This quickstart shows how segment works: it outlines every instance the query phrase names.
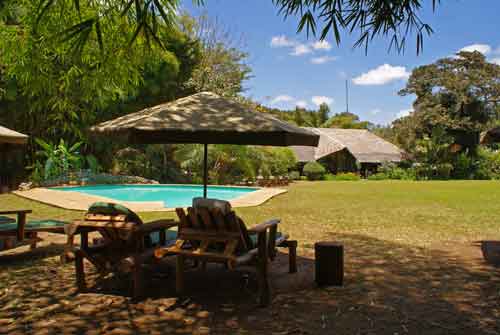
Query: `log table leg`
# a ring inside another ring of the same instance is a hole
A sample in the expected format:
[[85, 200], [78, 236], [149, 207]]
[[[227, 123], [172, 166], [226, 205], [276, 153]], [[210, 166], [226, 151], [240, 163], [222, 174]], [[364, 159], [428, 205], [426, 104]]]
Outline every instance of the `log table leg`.
[[176, 292], [178, 295], [182, 295], [184, 291], [184, 281], [185, 261], [185, 257], [182, 255], [177, 255], [176, 258]]
[[315, 280], [318, 286], [327, 286], [331, 285], [340, 286], [343, 284], [344, 270], [344, 264], [343, 255], [344, 253], [342, 244], [334, 242], [317, 242], [315, 245]]

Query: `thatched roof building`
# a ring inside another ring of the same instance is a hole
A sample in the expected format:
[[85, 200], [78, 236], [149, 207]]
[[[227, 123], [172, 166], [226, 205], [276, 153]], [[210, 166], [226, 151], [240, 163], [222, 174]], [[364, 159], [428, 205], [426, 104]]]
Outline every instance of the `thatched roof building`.
[[367, 130], [361, 129], [312, 128], [306, 128], [320, 135], [318, 147], [308, 147], [296, 146], [292, 147], [299, 162], [305, 162], [316, 161], [322, 159], [328, 161], [333, 172], [353, 171], [369, 169], [375, 167], [384, 162], [399, 162], [403, 160], [403, 150]]

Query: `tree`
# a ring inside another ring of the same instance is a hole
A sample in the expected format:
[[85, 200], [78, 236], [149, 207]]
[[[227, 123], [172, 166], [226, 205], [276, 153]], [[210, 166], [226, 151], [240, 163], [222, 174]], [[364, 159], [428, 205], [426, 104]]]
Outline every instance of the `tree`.
[[368, 129], [371, 125], [371, 123], [367, 121], [360, 121], [359, 117], [355, 114], [347, 112], [344, 112], [336, 114], [326, 121], [323, 126], [327, 128], [332, 128], [355, 129]]
[[[391, 36], [389, 48], [393, 47], [400, 51], [404, 50], [409, 33], [416, 32], [417, 54], [422, 50], [424, 35], [432, 34], [432, 28], [420, 19], [419, 14], [425, 1], [421, 0], [388, 1], [384, 0], [272, 0], [283, 17], [300, 16], [298, 27], [299, 32], [305, 28], [307, 32], [315, 35], [318, 29], [318, 21], [322, 21], [320, 39], [324, 39], [332, 33], [338, 45], [341, 41], [341, 32], [359, 32], [359, 36], [355, 46], [363, 46], [367, 49], [370, 42], [376, 36]], [[158, 31], [164, 27], [168, 28], [175, 27], [180, 0], [109, 0], [105, 1], [79, 0], [72, 0], [75, 13], [81, 14], [81, 7], [90, 6], [96, 11], [91, 15], [80, 15], [80, 21], [64, 25], [63, 38], [75, 42], [79, 49], [91, 35], [95, 34], [98, 38], [101, 48], [113, 38], [100, 28], [114, 18], [110, 13], [117, 12], [134, 24], [134, 32], [128, 35], [128, 44], [133, 43], [139, 35], [149, 41], [162, 45], [161, 41], [158, 37]], [[57, 1], [49, 0], [37, 0], [36, 6], [32, 9], [37, 21], [43, 21], [52, 7], [56, 6]], [[8, 13], [10, 7], [16, 0], [3, 0], [0, 4], [0, 11]], [[440, 0], [428, 0], [434, 10]], [[195, 4], [202, 5], [206, 0], [193, 0]]]
[[303, 112], [305, 112], [305, 109], [297, 107], [296, 107], [293, 113], [294, 116], [293, 117], [295, 124], [299, 126], [303, 126], [304, 125], [304, 121]]
[[[434, 128], [439, 127], [445, 129], [448, 135], [453, 136], [459, 142], [464, 139], [476, 137], [480, 131], [484, 130], [500, 116], [500, 66], [486, 61], [485, 56], [478, 52], [459, 52], [457, 56], [441, 59], [432, 64], [419, 67], [414, 69], [404, 89], [400, 91], [401, 95], [416, 94], [416, 99], [413, 105], [414, 111], [405, 122], [398, 122], [393, 125], [397, 128], [404, 125], [405, 131], [413, 133], [417, 139], [432, 134]], [[474, 153], [477, 143], [466, 143], [472, 155]], [[474, 140], [467, 140], [467, 142], [474, 142]]]
[[[430, 35], [433, 31], [431, 27], [420, 19], [419, 13], [425, 0], [388, 1], [384, 0], [272, 0], [278, 7], [281, 14], [285, 16], [300, 16], [298, 28], [299, 32], [306, 29], [307, 33], [315, 35], [318, 30], [318, 21], [323, 21], [320, 29], [320, 39], [324, 39], [332, 33], [338, 45], [341, 41], [341, 32], [345, 31], [349, 33], [359, 32], [359, 36], [354, 47], [363, 46], [367, 51], [369, 42], [376, 36], [391, 36], [389, 48], [394, 48], [399, 52], [403, 51], [410, 32], [416, 32], [416, 42], [417, 54], [422, 50], [424, 34]], [[431, 0], [433, 11], [441, 0]]]
[[[136, 43], [130, 46], [126, 43], [130, 35], [134, 33], [133, 25], [117, 11], [113, 20], [101, 25], [102, 31], [114, 36], [104, 49], [100, 48], [97, 36], [91, 36], [79, 52], [75, 52], [72, 45], [62, 43], [53, 37], [61, 32], [61, 27], [80, 21], [80, 16], [71, 8], [72, 0], [57, 1], [46, 12], [43, 20], [38, 22], [35, 14], [38, 3], [26, 0], [9, 3], [10, 15], [0, 17], [0, 123], [30, 134], [31, 138], [41, 138], [50, 142], [58, 142], [62, 138], [68, 143], [83, 141], [82, 152], [92, 151], [107, 157], [115, 146], [102, 139], [93, 143], [87, 133], [87, 129], [95, 123], [137, 110], [152, 104], [168, 101], [185, 94], [185, 85], [200, 57], [201, 48], [198, 42], [179, 30], [164, 30], [158, 34], [166, 48], [161, 48], [155, 45], [147, 46], [147, 41], [141, 36], [137, 37]], [[94, 15], [95, 8], [82, 2], [80, 6], [80, 15]], [[35, 157], [35, 145], [30, 145], [28, 165]]]
[[250, 77], [251, 69], [245, 62], [249, 55], [242, 51], [240, 46], [234, 39], [231, 32], [226, 29], [216, 20], [212, 20], [205, 15], [201, 16], [197, 21], [188, 16], [184, 15], [182, 22], [183, 30], [194, 39], [200, 41], [202, 49], [199, 62], [196, 65], [191, 76], [186, 84], [187, 88], [195, 92], [210, 91], [226, 97], [235, 97], [244, 90], [243, 83]]
[[328, 105], [329, 104], [323, 103], [319, 106], [318, 115], [318, 121], [320, 125], [322, 125], [326, 123], [328, 121], [329, 117], [330, 109]]

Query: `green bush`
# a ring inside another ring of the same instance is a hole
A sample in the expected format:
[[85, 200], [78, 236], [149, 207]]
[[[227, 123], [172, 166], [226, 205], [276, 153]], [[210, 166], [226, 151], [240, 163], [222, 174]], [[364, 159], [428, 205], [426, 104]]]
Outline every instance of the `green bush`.
[[[470, 179], [474, 175], [475, 165], [473, 159], [465, 153], [459, 153], [455, 158], [453, 164], [454, 165], [452, 173], [453, 178], [458, 179]], [[489, 179], [491, 178], [486, 178]]]
[[291, 171], [289, 174], [289, 179], [294, 180], [300, 180], [300, 173], [297, 171]]
[[354, 173], [350, 172], [346, 173], [339, 173], [336, 175], [335, 176], [335, 180], [338, 181], [358, 181], [361, 179], [360, 176]]
[[323, 179], [326, 172], [325, 168], [319, 163], [317, 162], [308, 162], [304, 167], [303, 172], [305, 176], [306, 176], [308, 180], [319, 180]]
[[449, 163], [443, 163], [441, 164], [418, 164], [415, 168], [417, 179], [422, 180], [446, 180], [450, 179], [451, 173], [453, 169], [453, 165]]
[[473, 175], [474, 179], [481, 179], [485, 180], [492, 179], [500, 179], [500, 152], [498, 151], [485, 148], [478, 149], [478, 157], [476, 169]]
[[324, 180], [331, 181], [336, 180], [336, 176], [335, 175], [331, 173], [327, 173], [326, 175], [325, 173]]
[[390, 179], [387, 174], [383, 173], [384, 172], [379, 172], [374, 174], [373, 174], [367, 177], [368, 180], [376, 180], [374, 181], [385, 180]]
[[[380, 178], [384, 177], [384, 179], [405, 180], [416, 180], [416, 172], [414, 168], [404, 168], [399, 166], [394, 163], [383, 163], [378, 170], [378, 173], [385, 175], [373, 178]], [[374, 180], [381, 180], [379, 179], [371, 179]]]

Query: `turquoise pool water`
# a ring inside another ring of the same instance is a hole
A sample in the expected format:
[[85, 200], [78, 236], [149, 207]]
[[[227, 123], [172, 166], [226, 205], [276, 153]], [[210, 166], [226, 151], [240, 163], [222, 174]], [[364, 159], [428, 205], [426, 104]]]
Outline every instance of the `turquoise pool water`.
[[[169, 208], [178, 207], [186, 207], [191, 206], [193, 198], [203, 196], [203, 186], [199, 185], [96, 185], [94, 186], [68, 187], [57, 187], [56, 190], [77, 192], [104, 197], [120, 201], [148, 202], [159, 201], [163, 202], [165, 207]], [[256, 188], [209, 186], [207, 194], [208, 198], [215, 198], [223, 200], [231, 200], [243, 195], [256, 191]]]

